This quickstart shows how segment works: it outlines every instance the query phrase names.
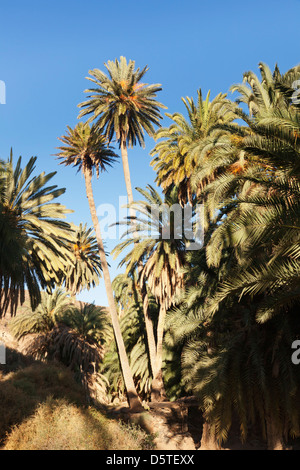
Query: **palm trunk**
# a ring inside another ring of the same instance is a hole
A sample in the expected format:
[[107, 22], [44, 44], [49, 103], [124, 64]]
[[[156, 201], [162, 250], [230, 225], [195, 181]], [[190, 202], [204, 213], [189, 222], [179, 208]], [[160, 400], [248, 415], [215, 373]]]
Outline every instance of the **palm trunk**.
[[[155, 373], [156, 351], [156, 346], [155, 342], [153, 322], [148, 314], [148, 297], [143, 288], [140, 291], [143, 304], [143, 309], [145, 325], [147, 338], [149, 355], [153, 378]], [[124, 176], [126, 187], [127, 194], [129, 205], [133, 204], [133, 195], [131, 181], [127, 150], [126, 141], [121, 142], [121, 153], [123, 166]], [[135, 211], [131, 206], [129, 209], [131, 218], [136, 216]], [[143, 266], [139, 265], [138, 270], [139, 274]]]
[[126, 390], [129, 407], [134, 411], [142, 411], [143, 408], [139, 400], [129, 364], [119, 323], [111, 282], [110, 275], [105, 253], [98, 219], [93, 195], [92, 184], [92, 173], [90, 170], [86, 170], [84, 174], [86, 187], [86, 192], [89, 204], [92, 220], [94, 226], [102, 268], [105, 286], [108, 299], [110, 313], [117, 346], [118, 350], [122, 373]]
[[149, 355], [152, 376], [153, 378], [155, 373], [156, 353], [156, 344], [154, 334], [153, 323], [150, 317], [149, 316], [149, 307], [148, 309], [149, 303], [148, 295], [147, 293], [143, 295], [143, 308], [147, 338]]
[[160, 309], [158, 321], [157, 332], [157, 339], [156, 356], [155, 369], [152, 382], [151, 389], [151, 401], [162, 401], [166, 399], [166, 397], [163, 380], [162, 374], [163, 348], [163, 338], [165, 321], [166, 313], [166, 309], [164, 303], [162, 302]]
[[139, 302], [138, 297], [138, 293], [143, 303], [143, 311], [145, 323], [146, 330], [146, 334], [148, 350], [150, 364], [152, 377], [154, 376], [155, 369], [156, 355], [156, 340], [155, 342], [153, 323], [149, 315], [149, 299], [145, 284], [141, 287], [138, 281], [135, 287], [134, 292], [134, 296], [136, 304]]
[[[122, 143], [121, 144], [121, 154], [123, 166], [124, 176], [127, 194], [128, 200], [129, 205], [130, 205], [134, 202], [131, 181], [129, 165], [128, 158], [128, 154], [127, 150], [126, 141]], [[135, 213], [134, 209], [130, 207], [129, 212], [131, 217], [135, 217]]]
[[268, 415], [267, 417], [266, 415], [266, 424], [267, 442], [267, 446], [268, 450], [284, 450], [285, 446], [283, 436], [281, 432], [276, 425], [272, 416]]
[[215, 436], [214, 430], [213, 429], [211, 425], [206, 421], [203, 424], [202, 436], [201, 441], [200, 450], [220, 450], [220, 446]]

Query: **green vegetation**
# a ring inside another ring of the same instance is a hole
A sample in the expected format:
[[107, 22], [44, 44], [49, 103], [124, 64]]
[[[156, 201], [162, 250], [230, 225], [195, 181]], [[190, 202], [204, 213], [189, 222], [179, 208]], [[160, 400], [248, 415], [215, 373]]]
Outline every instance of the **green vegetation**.
[[[32, 308], [10, 322], [11, 331], [18, 340], [32, 336], [27, 353], [43, 362], [39, 369], [21, 370], [0, 378], [0, 434], [8, 449], [84, 448], [89, 449], [141, 448], [146, 445], [143, 437], [133, 438], [133, 430], [127, 438], [101, 415], [97, 406], [127, 399], [130, 411], [143, 411], [142, 401], [176, 400], [187, 395], [197, 399], [204, 420], [201, 443], [202, 448], [218, 448], [227, 441], [234, 423], [238, 425], [240, 439], [245, 442], [254, 428], [268, 449], [285, 449], [289, 441], [300, 437], [299, 367], [292, 362], [292, 342], [300, 337], [299, 245], [300, 210], [300, 105], [294, 98], [294, 82], [300, 79], [300, 65], [282, 74], [278, 67], [272, 72], [266, 64], [259, 64], [260, 76], [246, 71], [243, 83], [231, 86], [236, 100], [221, 92], [212, 100], [209, 92], [204, 100], [201, 89], [196, 91], [197, 101], [189, 97], [183, 99], [187, 115], [175, 112], [165, 114], [171, 121], [170, 127], [160, 127], [162, 105], [155, 100], [161, 86], [140, 83], [148, 68], [135, 70], [135, 63], [122, 58], [105, 64], [108, 75], [97, 69], [90, 72], [95, 89], [87, 90], [88, 100], [80, 104], [80, 117], [89, 116], [88, 122], [81, 122], [60, 139], [59, 155], [61, 163], [83, 172], [95, 236], [84, 220], [78, 228], [62, 220], [69, 211], [55, 200], [65, 191], [48, 184], [55, 174], [34, 176], [35, 159], [30, 159], [23, 170], [20, 158], [14, 167], [12, 156], [0, 166], [0, 243], [1, 317], [8, 311], [15, 312], [27, 288]], [[93, 173], [99, 176], [113, 165], [119, 155], [110, 146], [114, 137], [120, 146], [131, 217], [117, 222], [126, 226], [124, 238], [113, 251], [125, 272], [112, 281], [101, 235], [92, 186]], [[156, 140], [150, 153], [158, 187], [138, 188], [142, 200], [133, 201], [127, 149], [138, 143], [144, 145], [143, 131]], [[109, 302], [108, 311], [94, 305], [77, 305], [75, 298], [77, 293], [98, 284], [102, 275]], [[196, 215], [202, 204], [203, 241], [194, 240]], [[180, 221], [171, 209], [188, 207], [191, 212], [180, 211]], [[51, 386], [48, 390], [46, 374], [52, 375]], [[93, 407], [89, 408], [77, 401], [79, 397]], [[66, 367], [53, 366], [54, 359]], [[190, 232], [184, 231], [189, 222]]]

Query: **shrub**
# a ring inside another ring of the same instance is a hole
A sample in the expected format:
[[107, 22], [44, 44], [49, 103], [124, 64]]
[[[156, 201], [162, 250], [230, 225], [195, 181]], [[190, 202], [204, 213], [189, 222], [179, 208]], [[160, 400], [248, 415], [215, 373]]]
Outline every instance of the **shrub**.
[[84, 404], [84, 395], [82, 389], [74, 380], [72, 373], [66, 368], [60, 365], [52, 364], [35, 364], [31, 366], [6, 375], [0, 376], [0, 443], [4, 438], [11, 427], [20, 423], [29, 416], [34, 413], [39, 403], [44, 402], [50, 395], [54, 398], [65, 398], [71, 403]]
[[93, 408], [85, 409], [69, 403], [65, 400], [61, 399], [55, 400], [49, 397], [46, 402], [40, 405], [34, 414], [20, 425], [15, 427], [9, 435], [5, 444], [4, 450], [141, 450], [146, 442], [144, 433], [139, 429], [121, 425], [114, 421], [109, 420]]

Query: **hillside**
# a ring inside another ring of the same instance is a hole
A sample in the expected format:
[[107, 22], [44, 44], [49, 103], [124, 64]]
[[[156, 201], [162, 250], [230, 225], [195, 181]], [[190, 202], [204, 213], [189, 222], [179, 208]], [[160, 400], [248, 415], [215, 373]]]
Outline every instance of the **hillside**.
[[[44, 417], [50, 413], [52, 418], [47, 421], [56, 421], [56, 416], [67, 410], [76, 419], [78, 411], [68, 405], [70, 396], [67, 390], [63, 394], [55, 392], [56, 370], [57, 364], [41, 364], [29, 357], [26, 352], [35, 335], [30, 335], [18, 342], [10, 332], [9, 325], [11, 318], [9, 314], [0, 320], [0, 341], [6, 345], [6, 365], [0, 365], [0, 396], [4, 389], [8, 389], [13, 409], [8, 414], [4, 398], [0, 404], [0, 418], [2, 414], [0, 433], [0, 443], [7, 430], [13, 426], [14, 432], [13, 441], [18, 441], [17, 446], [26, 446], [30, 448], [34, 445], [44, 446], [44, 443], [34, 444], [30, 441], [20, 442], [20, 435], [28, 435], [27, 428], [36, 428], [33, 438], [34, 442], [38, 440], [36, 433], [40, 432], [37, 422], [38, 416]], [[117, 423], [122, 430], [124, 426], [134, 427], [138, 440], [151, 441], [154, 447], [160, 449], [195, 449], [195, 442], [188, 430], [187, 419], [187, 408], [174, 404], [161, 408], [147, 410], [140, 416], [130, 417], [126, 402], [117, 407], [109, 406], [102, 410], [107, 417]], [[63, 376], [67, 387], [70, 391], [76, 390], [77, 396], [81, 401], [81, 406], [85, 406], [85, 391], [77, 385], [69, 371], [63, 370]], [[53, 381], [48, 390], [43, 382], [36, 381], [37, 374], [53, 376]], [[27, 292], [24, 304], [18, 308], [16, 316], [22, 315], [30, 310], [30, 302]], [[117, 441], [120, 449], [131, 449], [133, 444], [125, 439], [123, 444]], [[76, 448], [78, 439], [76, 438], [73, 443]], [[41, 427], [46, 426], [42, 418]], [[67, 400], [67, 402], [57, 402], [57, 400]], [[142, 430], [141, 426], [146, 429], [147, 434]], [[97, 410], [93, 409], [95, 413], [101, 413]], [[86, 417], [89, 424], [90, 417]], [[56, 432], [52, 428], [51, 433]], [[13, 444], [7, 444], [9, 448]], [[51, 414], [48, 407], [52, 409]], [[47, 433], [51, 431], [42, 430]], [[15, 406], [19, 411], [14, 410]], [[114, 448], [114, 444], [109, 444]]]
[[5, 375], [0, 373], [0, 447], [5, 450], [140, 450], [149, 448], [151, 441], [145, 432], [138, 428], [107, 417], [97, 409], [86, 404], [82, 388], [76, 382], [68, 369], [58, 364], [40, 364], [36, 363]]
[[[6, 345], [6, 365], [0, 365], [0, 450], [139, 450], [147, 448], [151, 445], [151, 438], [141, 428], [125, 423], [117, 418], [111, 418], [104, 412], [88, 404], [85, 391], [80, 384], [76, 382], [71, 371], [58, 362], [41, 363], [28, 356], [26, 350], [35, 335], [30, 335], [24, 339], [17, 341], [10, 332], [9, 325], [12, 317], [8, 314], [0, 320], [0, 342]], [[24, 304], [18, 308], [16, 316], [22, 315], [30, 310], [30, 302], [27, 292]]]

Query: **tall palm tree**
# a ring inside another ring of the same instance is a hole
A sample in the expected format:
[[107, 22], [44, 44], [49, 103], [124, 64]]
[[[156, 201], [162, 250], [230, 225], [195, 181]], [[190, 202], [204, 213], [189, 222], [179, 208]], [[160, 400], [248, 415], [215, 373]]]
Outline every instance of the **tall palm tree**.
[[108, 75], [98, 69], [91, 70], [89, 80], [95, 84], [96, 88], [85, 90], [89, 95], [87, 100], [78, 105], [82, 109], [78, 118], [92, 114], [91, 120], [95, 121], [97, 126], [105, 135], [110, 143], [115, 136], [121, 150], [124, 173], [129, 205], [133, 203], [133, 196], [128, 159], [127, 147], [133, 147], [138, 142], [141, 146], [145, 146], [144, 137], [144, 130], [148, 135], [153, 136], [155, 131], [154, 126], [159, 126], [161, 117], [159, 109], [166, 107], [155, 100], [157, 92], [161, 90], [161, 86], [157, 84], [149, 85], [140, 82], [149, 68], [135, 69], [135, 61], [130, 60], [127, 64], [126, 57], [121, 57], [120, 60], [108, 61], [105, 65]]
[[0, 177], [0, 277], [0, 316], [5, 312], [9, 305], [15, 309], [19, 301], [24, 302], [25, 285], [28, 290], [33, 310], [41, 300], [40, 289], [53, 288], [60, 283], [69, 259], [69, 250], [64, 241], [71, 233], [70, 225], [63, 220], [70, 211], [62, 205], [55, 201], [65, 190], [48, 184], [56, 172], [46, 174], [34, 175], [36, 159], [32, 157], [22, 169], [22, 157], [18, 159], [14, 166], [12, 154], [1, 170]]
[[115, 153], [109, 146], [105, 137], [97, 130], [95, 126], [91, 126], [87, 123], [80, 123], [73, 129], [68, 126], [68, 133], [59, 139], [65, 145], [59, 148], [58, 156], [62, 159], [61, 164], [74, 166], [81, 170], [85, 180], [86, 192], [89, 204], [92, 219], [97, 241], [99, 253], [107, 295], [109, 304], [109, 308], [116, 341], [129, 404], [132, 409], [137, 410], [141, 409], [141, 405], [136, 390], [133, 380], [120, 328], [110, 276], [108, 263], [106, 257], [94, 200], [92, 186], [92, 175], [94, 170], [99, 177], [100, 171], [104, 171], [113, 164], [117, 157]]
[[[129, 228], [125, 235], [129, 236], [126, 240], [118, 245], [113, 251], [117, 256], [134, 242], [134, 246], [121, 262], [119, 266], [126, 265], [127, 273], [133, 272], [139, 265], [143, 266], [138, 278], [141, 286], [147, 286], [159, 305], [160, 309], [157, 323], [155, 352], [149, 347], [152, 372], [153, 376], [152, 387], [152, 400], [158, 400], [163, 399], [165, 395], [162, 373], [163, 343], [164, 328], [167, 311], [174, 303], [175, 299], [183, 285], [183, 274], [181, 270], [184, 264], [185, 254], [185, 241], [181, 231], [183, 220], [178, 227], [172, 209], [174, 203], [178, 202], [177, 193], [175, 189], [164, 201], [154, 188], [148, 186], [146, 190], [137, 189], [146, 199], [134, 204], [134, 209], [141, 214], [136, 220], [136, 226]], [[138, 237], [132, 236], [135, 230]], [[153, 208], [159, 208], [159, 213]], [[127, 221], [131, 226], [131, 220]]]
[[[89, 72], [92, 77], [86, 77], [97, 87], [85, 90], [89, 94], [87, 100], [79, 104], [79, 108], [83, 108], [78, 117], [80, 118], [91, 114], [90, 120], [95, 121], [97, 126], [105, 135], [110, 143], [115, 137], [121, 150], [122, 161], [130, 214], [133, 222], [135, 215], [133, 207], [134, 202], [128, 157], [128, 147], [133, 147], [138, 142], [141, 146], [145, 147], [144, 132], [153, 137], [155, 130], [154, 126], [159, 126], [161, 118], [160, 109], [167, 108], [156, 100], [156, 95], [161, 89], [161, 85], [157, 84], [150, 85], [140, 82], [148, 70], [147, 66], [142, 69], [135, 69], [135, 61], [131, 60], [127, 63], [126, 57], [121, 56], [120, 60], [108, 61], [105, 65], [108, 75], [99, 69], [95, 69]], [[145, 304], [144, 311], [145, 322], [150, 345], [154, 343], [153, 334], [153, 327], [151, 319], [147, 313], [147, 293], [141, 292]], [[140, 264], [138, 268], [139, 272], [142, 268]]]

